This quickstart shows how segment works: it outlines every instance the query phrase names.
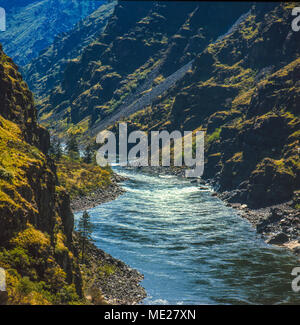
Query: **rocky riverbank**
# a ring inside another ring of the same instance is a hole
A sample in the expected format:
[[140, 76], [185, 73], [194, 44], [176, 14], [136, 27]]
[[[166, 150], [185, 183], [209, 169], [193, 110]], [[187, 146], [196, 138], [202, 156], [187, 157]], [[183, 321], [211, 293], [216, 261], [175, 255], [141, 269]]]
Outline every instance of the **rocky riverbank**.
[[[285, 247], [289, 249], [298, 256], [300, 256], [300, 213], [299, 209], [295, 209], [293, 201], [289, 201], [284, 203], [263, 208], [257, 209], [250, 209], [247, 204], [233, 203], [225, 203], [228, 205], [238, 210], [240, 216], [248, 220], [256, 229], [257, 233], [261, 235], [265, 241], [269, 244]], [[218, 197], [226, 202], [225, 198], [227, 194], [217, 194]]]
[[121, 176], [116, 174], [112, 174], [111, 179], [111, 183], [105, 188], [98, 188], [89, 194], [88, 195], [78, 196], [71, 200], [71, 207], [74, 212], [78, 212], [90, 209], [101, 204], [114, 200], [126, 191], [120, 187], [119, 183], [127, 180]]
[[[90, 242], [86, 248], [86, 259], [85, 264], [81, 264], [81, 270], [84, 283], [84, 290], [86, 298], [93, 304], [98, 305], [108, 304], [117, 305], [135, 305], [140, 303], [147, 295], [145, 289], [139, 284], [144, 278], [144, 276], [136, 270], [131, 268], [123, 262], [113, 257], [97, 247]], [[78, 234], [75, 233], [74, 237], [78, 247]]]
[[[219, 191], [213, 192], [212, 196], [216, 196], [222, 200], [228, 206], [236, 209], [241, 217], [249, 221], [256, 230], [258, 234], [260, 234], [267, 244], [288, 248], [296, 255], [300, 257], [300, 210], [295, 208], [299, 203], [299, 198], [286, 202], [261, 208], [253, 208], [246, 202], [235, 202], [238, 190], [232, 190], [234, 191], [217, 192]], [[215, 181], [201, 181], [201, 183], [213, 187], [217, 187]]]
[[[86, 298], [93, 304], [98, 305], [106, 304], [121, 305], [132, 305], [139, 304], [147, 295], [145, 290], [140, 284], [144, 276], [136, 270], [131, 268], [123, 262], [113, 257], [94, 245], [93, 243], [89, 243], [86, 249], [86, 262], [80, 266], [83, 279], [85, 284], [84, 289]], [[117, 174], [112, 174], [111, 179], [111, 183], [106, 189], [100, 188], [94, 191], [88, 196], [77, 197], [71, 201], [71, 206], [74, 212], [77, 212], [89, 209], [101, 204], [114, 200], [126, 191], [120, 187], [119, 183], [127, 179]], [[79, 252], [78, 236], [75, 232], [73, 239]]]

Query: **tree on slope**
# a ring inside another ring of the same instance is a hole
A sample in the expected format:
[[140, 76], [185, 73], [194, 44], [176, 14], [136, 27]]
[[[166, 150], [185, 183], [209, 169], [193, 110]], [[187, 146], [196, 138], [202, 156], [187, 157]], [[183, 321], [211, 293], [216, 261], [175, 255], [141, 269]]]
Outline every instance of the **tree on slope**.
[[79, 235], [79, 240], [81, 252], [81, 255], [82, 263], [84, 263], [86, 259], [86, 249], [88, 242], [93, 242], [92, 238], [93, 226], [90, 220], [90, 215], [86, 212], [88, 211], [84, 211], [83, 214], [80, 219], [78, 225], [77, 230], [80, 236]]

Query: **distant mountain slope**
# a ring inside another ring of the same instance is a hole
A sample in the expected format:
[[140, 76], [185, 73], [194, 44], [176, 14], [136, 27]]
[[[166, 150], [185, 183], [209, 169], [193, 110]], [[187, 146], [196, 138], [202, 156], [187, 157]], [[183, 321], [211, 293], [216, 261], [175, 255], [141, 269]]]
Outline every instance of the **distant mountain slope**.
[[88, 15], [104, 2], [102, 1], [74, 0], [29, 0], [27, 1], [8, 1], [0, 2], [0, 6], [4, 7], [7, 12], [7, 31], [0, 33], [0, 40], [5, 50], [14, 60], [19, 65], [25, 65], [32, 59], [38, 56], [39, 52], [51, 44], [56, 36], [61, 33], [69, 30], [79, 21]]
[[113, 16], [110, 18], [104, 33], [93, 42], [87, 46], [79, 58], [70, 62], [66, 67], [63, 78], [57, 86], [52, 89], [49, 96], [42, 98], [38, 106], [41, 122], [54, 131], [62, 135], [67, 131], [83, 133], [101, 121], [122, 105], [132, 102], [132, 94], [139, 94], [162, 82], [170, 74], [192, 59], [212, 41], [226, 32], [238, 17], [249, 10], [251, 3], [214, 3], [192, 2], [120, 1], [115, 8]]
[[101, 6], [89, 16], [81, 21], [70, 31], [59, 35], [49, 47], [44, 50], [41, 54], [22, 69], [25, 78], [31, 90], [35, 93], [35, 97], [45, 97], [48, 92], [55, 86], [58, 84], [63, 77], [64, 70], [69, 60], [77, 58], [86, 46], [94, 40], [97, 36], [103, 32], [109, 18], [112, 14], [116, 2], [110, 2]]

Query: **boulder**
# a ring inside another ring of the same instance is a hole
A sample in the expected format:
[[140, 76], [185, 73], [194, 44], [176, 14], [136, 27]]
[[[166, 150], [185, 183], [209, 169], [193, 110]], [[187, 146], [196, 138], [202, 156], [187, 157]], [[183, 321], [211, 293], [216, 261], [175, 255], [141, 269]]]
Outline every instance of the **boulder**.
[[279, 233], [275, 235], [267, 241], [268, 244], [279, 245], [281, 245], [289, 241], [289, 237], [285, 234], [283, 233]]

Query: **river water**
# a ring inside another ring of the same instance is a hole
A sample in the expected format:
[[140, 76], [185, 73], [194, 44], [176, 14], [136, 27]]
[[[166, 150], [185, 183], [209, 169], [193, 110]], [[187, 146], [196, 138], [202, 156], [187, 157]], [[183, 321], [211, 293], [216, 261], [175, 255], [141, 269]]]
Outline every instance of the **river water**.
[[[293, 293], [291, 286], [292, 276], [290, 271], [299, 264], [294, 256], [285, 250], [266, 245], [247, 221], [239, 217], [233, 209], [227, 207], [217, 198], [212, 196], [209, 189], [202, 189], [186, 180], [172, 176], [144, 174], [136, 171], [120, 169], [115, 166], [115, 171], [122, 175], [131, 178], [122, 184], [127, 192], [116, 200], [89, 210], [94, 228], [93, 238], [98, 247], [143, 273], [145, 278], [141, 284], [146, 289], [148, 296], [143, 303], [148, 304], [267, 304], [300, 303], [300, 293]], [[76, 214], [76, 220], [81, 214]]]

